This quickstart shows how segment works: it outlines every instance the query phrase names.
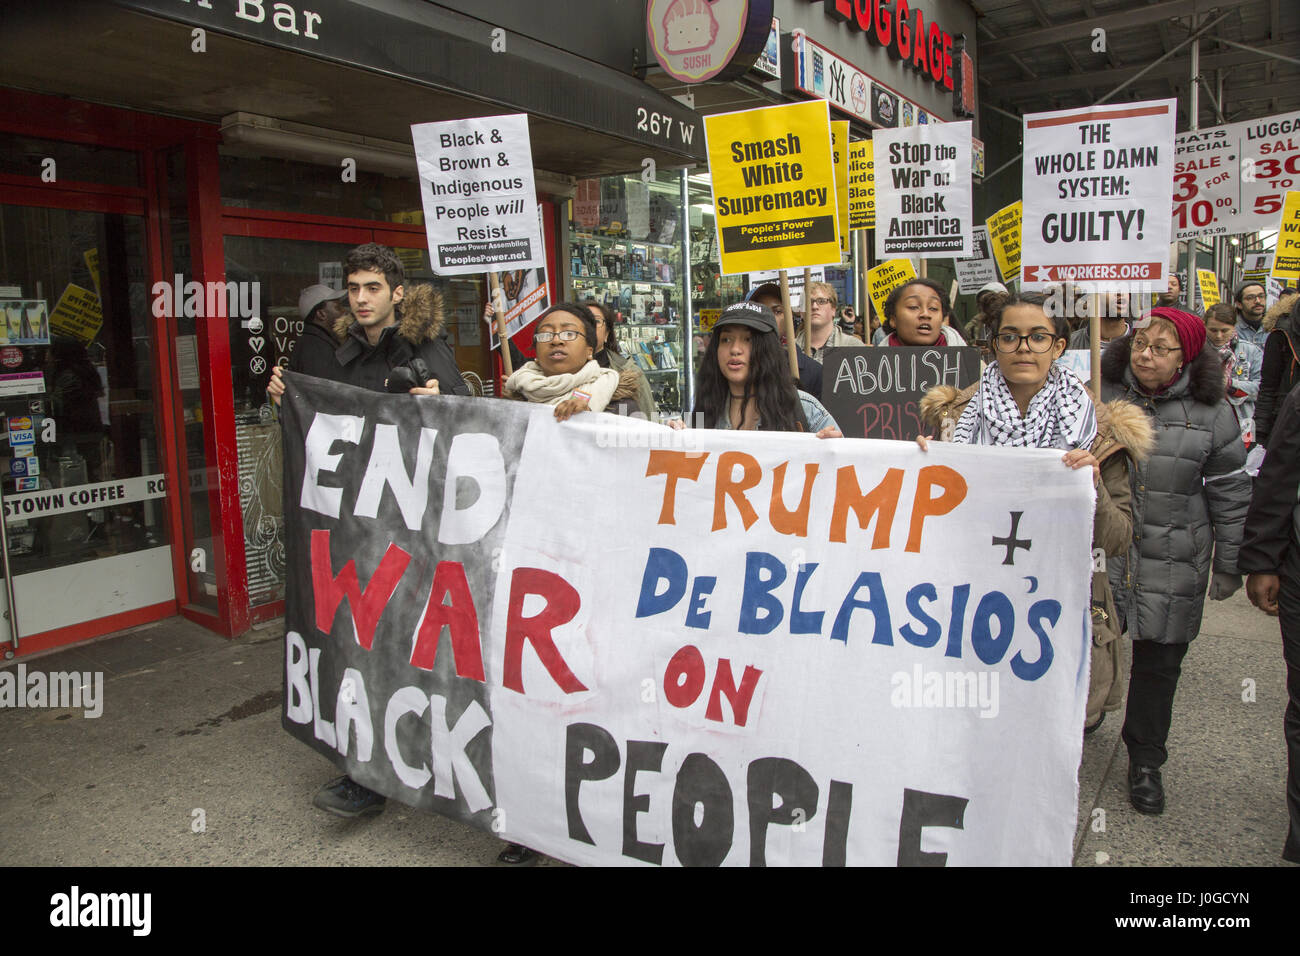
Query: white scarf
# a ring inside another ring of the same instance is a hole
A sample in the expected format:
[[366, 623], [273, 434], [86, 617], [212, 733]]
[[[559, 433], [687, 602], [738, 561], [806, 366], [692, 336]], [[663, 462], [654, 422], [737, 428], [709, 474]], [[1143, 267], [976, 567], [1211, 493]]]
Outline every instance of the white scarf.
[[536, 361], [530, 361], [514, 372], [506, 382], [506, 389], [522, 396], [530, 402], [556, 405], [570, 397], [576, 388], [591, 396], [588, 405], [590, 410], [599, 412], [606, 408], [618, 385], [619, 373], [612, 369], [603, 369], [593, 358], [576, 372], [546, 376]]
[[1071, 372], [1053, 363], [1043, 386], [1031, 400], [1023, 418], [998, 365], [992, 362], [984, 370], [977, 393], [966, 406], [957, 424], [953, 439], [956, 443], [1067, 449], [1090, 448], [1097, 435], [1096, 410], [1081, 381]]

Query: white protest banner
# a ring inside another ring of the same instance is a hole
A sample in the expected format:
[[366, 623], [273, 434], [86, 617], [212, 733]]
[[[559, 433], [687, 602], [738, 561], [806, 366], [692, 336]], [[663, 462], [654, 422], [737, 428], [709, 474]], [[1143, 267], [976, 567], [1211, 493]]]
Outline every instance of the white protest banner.
[[1196, 131], [1188, 131], [1177, 135], [1173, 201], [1173, 239], [1260, 231], [1268, 227], [1282, 207], [1283, 195], [1300, 177], [1300, 111], [1227, 124]]
[[954, 263], [961, 294], [973, 294], [986, 284], [1000, 279], [1000, 272], [994, 259], [986, 225], [974, 226], [972, 233], [972, 243], [973, 255], [969, 258], [956, 258]]
[[873, 135], [876, 197], [876, 256], [882, 259], [916, 254], [923, 259], [971, 255], [972, 204], [971, 193], [971, 121], [965, 121], [877, 130]]
[[[788, 273], [788, 285], [792, 307], [796, 309], [802, 308], [804, 289], [804, 278], [805, 270], [795, 270]], [[752, 290], [763, 284], [774, 283], [780, 284], [780, 270], [762, 270], [748, 273], [749, 289]], [[825, 282], [825, 266], [816, 266], [807, 270], [811, 282]]]
[[[1093, 490], [1090, 472], [1062, 468], [1059, 452], [932, 444], [928, 454], [909, 443], [669, 428], [590, 411], [558, 424], [549, 405], [440, 396], [404, 400], [289, 372], [284, 407], [287, 569], [284, 728], [364, 785], [417, 808], [443, 813], [562, 860], [596, 865], [1070, 865], [1088, 671]], [[586, 500], [580, 512], [557, 517], [555, 497], [596, 480], [620, 493]]]
[[545, 266], [545, 251], [539, 228], [527, 114], [515, 114], [412, 125], [432, 270], [441, 276]]
[[1150, 291], [1153, 286], [1164, 287], [1170, 229], [1169, 185], [1173, 175], [1175, 99], [1025, 115], [1024, 119], [1023, 208], [1021, 263], [1022, 288], [1038, 289], [1047, 284], [1070, 280], [1088, 291]]

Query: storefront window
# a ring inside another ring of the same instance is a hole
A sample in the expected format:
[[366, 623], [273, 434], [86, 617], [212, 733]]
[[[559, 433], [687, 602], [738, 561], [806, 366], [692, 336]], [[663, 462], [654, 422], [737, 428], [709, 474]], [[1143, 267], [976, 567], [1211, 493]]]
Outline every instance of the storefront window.
[[137, 187], [141, 186], [138, 155], [134, 152], [107, 147], [49, 140], [36, 137], [7, 133], [0, 140], [0, 173], [29, 177], [39, 177], [44, 182], [79, 182], [121, 187]]
[[416, 178], [404, 179], [355, 169], [355, 181], [344, 181], [340, 165], [320, 165], [283, 159], [257, 158], [230, 155], [223, 148], [220, 158], [220, 184], [222, 203], [227, 206], [366, 220], [403, 221], [394, 215], [422, 208]]
[[632, 359], [648, 378], [660, 415], [681, 414], [686, 398], [686, 361], [683, 354], [683, 330], [687, 327], [688, 307], [684, 293], [683, 219], [680, 173], [665, 171], [647, 184], [638, 174], [580, 181], [575, 199], [570, 203], [570, 277], [576, 300], [594, 299], [614, 309], [618, 316], [616, 335], [620, 352]]
[[6, 445], [0, 447], [0, 479], [3, 483], [10, 567], [17, 584], [39, 578], [40, 588], [17, 588], [18, 620], [27, 634], [120, 611], [174, 598], [165, 498], [166, 488], [155, 421], [154, 368], [143, 217], [132, 215], [2, 205], [0, 209], [0, 414]]
[[689, 175], [688, 186], [690, 234], [692, 302], [692, 325], [696, 368], [703, 353], [716, 314], [727, 306], [743, 299], [746, 291], [744, 275], [725, 276], [720, 271], [716, 225], [710, 176], [706, 173]]

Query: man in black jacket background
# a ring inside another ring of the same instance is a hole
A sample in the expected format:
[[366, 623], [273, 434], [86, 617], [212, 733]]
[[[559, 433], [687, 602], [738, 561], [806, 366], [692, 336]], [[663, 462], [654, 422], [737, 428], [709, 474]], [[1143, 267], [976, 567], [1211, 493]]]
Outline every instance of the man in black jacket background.
[[[441, 296], [425, 283], [406, 290], [403, 266], [391, 248], [369, 242], [350, 251], [344, 264], [349, 310], [336, 318], [331, 334], [321, 335], [321, 329], [308, 327], [295, 345], [291, 361], [293, 371], [378, 392], [388, 392], [387, 382], [394, 369], [411, 369], [415, 358], [420, 360], [430, 376], [422, 386], [409, 388], [410, 395], [471, 394], [457, 367], [454, 352], [445, 337]], [[387, 799], [343, 775], [321, 788], [312, 799], [316, 807], [347, 818], [381, 811]], [[275, 367], [267, 391], [278, 405], [285, 390], [280, 367]]]
[[1249, 574], [1246, 586], [1251, 603], [1267, 613], [1279, 615], [1287, 673], [1288, 704], [1284, 715], [1284, 734], [1288, 753], [1287, 802], [1290, 822], [1288, 836], [1282, 853], [1283, 859], [1300, 864], [1300, 500], [1300, 390], [1291, 391], [1282, 406], [1255, 486], [1238, 557], [1238, 571]]

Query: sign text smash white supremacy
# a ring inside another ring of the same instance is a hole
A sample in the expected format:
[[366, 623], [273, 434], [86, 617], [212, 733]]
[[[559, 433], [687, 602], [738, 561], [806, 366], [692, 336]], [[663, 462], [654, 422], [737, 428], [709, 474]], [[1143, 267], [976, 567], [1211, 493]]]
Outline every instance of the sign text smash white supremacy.
[[[1092, 493], [1088, 476], [1063, 468], [1058, 453], [846, 440], [764, 433], [690, 432], [676, 448], [663, 428], [590, 413], [558, 425], [546, 407], [448, 397], [399, 403], [342, 386], [294, 377], [285, 417], [289, 534], [286, 729], [333, 758], [358, 781], [405, 802], [456, 816], [561, 859], [590, 864], [1069, 864], [1087, 675], [1086, 620]], [[618, 496], [573, 502], [571, 492], [595, 477]]]

